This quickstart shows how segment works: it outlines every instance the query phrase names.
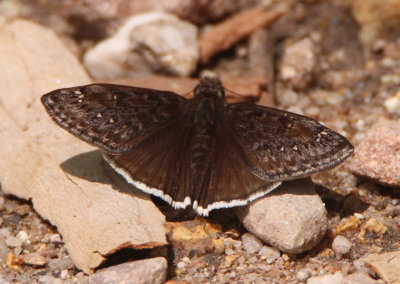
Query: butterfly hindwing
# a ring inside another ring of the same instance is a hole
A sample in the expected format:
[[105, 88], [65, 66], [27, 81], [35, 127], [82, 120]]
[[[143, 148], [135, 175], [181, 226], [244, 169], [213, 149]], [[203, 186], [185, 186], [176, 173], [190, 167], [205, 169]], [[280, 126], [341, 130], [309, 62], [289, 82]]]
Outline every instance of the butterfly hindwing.
[[176, 125], [171, 125], [160, 129], [151, 136], [137, 144], [129, 151], [118, 154], [103, 153], [103, 155], [113, 168], [125, 178], [129, 183], [146, 192], [158, 196], [176, 208], [183, 208], [190, 204], [190, 200], [186, 197], [190, 196], [188, 183], [189, 177], [189, 167], [185, 159], [185, 155], [187, 147], [186, 140], [187, 134], [185, 131], [188, 125], [184, 122], [179, 121]]
[[265, 179], [272, 181], [285, 180], [306, 176], [315, 172], [331, 168], [341, 162], [353, 152], [353, 146], [342, 136], [310, 118], [300, 115], [276, 109], [245, 103], [237, 103], [226, 106], [225, 119], [230, 126], [233, 134], [248, 157], [252, 172]]
[[197, 211], [201, 214], [205, 214], [214, 209], [232, 207], [246, 204], [251, 201], [268, 193], [278, 186], [282, 182], [278, 181], [270, 181], [263, 179], [252, 173], [245, 154], [226, 124], [222, 124], [216, 134], [211, 153], [210, 152], [211, 159], [207, 173], [207, 181], [196, 191], [197, 195], [195, 199], [199, 206], [195, 206]]

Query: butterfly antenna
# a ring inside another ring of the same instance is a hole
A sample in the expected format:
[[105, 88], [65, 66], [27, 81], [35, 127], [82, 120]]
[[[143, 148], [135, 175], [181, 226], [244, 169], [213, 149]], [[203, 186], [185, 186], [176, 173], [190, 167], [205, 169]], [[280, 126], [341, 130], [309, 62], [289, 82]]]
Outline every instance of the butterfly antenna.
[[247, 95], [239, 94], [231, 90], [224, 87], [225, 91], [231, 95], [239, 98], [243, 99], [243, 101], [252, 102], [250, 103], [254, 103], [258, 100], [257, 99], [251, 96]]
[[182, 96], [186, 98], [191, 97], [193, 93], [193, 90], [190, 91], [186, 93], [181, 95]]

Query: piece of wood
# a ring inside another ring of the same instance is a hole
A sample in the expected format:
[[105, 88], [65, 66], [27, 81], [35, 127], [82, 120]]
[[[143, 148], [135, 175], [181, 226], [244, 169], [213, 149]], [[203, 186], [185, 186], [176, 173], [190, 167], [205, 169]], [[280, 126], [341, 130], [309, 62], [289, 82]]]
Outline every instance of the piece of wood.
[[279, 18], [285, 13], [283, 10], [269, 10], [266, 6], [260, 5], [236, 14], [223, 22], [215, 25], [202, 34], [199, 39], [200, 61], [204, 64], [214, 55], [218, 52], [226, 50], [246, 36], [248, 36], [259, 28], [267, 26], [271, 24]]
[[[148, 77], [116, 79], [105, 81], [109, 83], [127, 85], [146, 88], [152, 88], [160, 90], [166, 90], [171, 91], [189, 98], [193, 96], [192, 92], [198, 83], [198, 79], [186, 78], [177, 78], [162, 76], [150, 76]], [[250, 98], [256, 101], [262, 96], [267, 86], [267, 79], [260, 76], [250, 76], [246, 77], [223, 77], [222, 82], [227, 91], [226, 94], [227, 103], [232, 103], [245, 100]], [[269, 105], [271, 102], [266, 95], [262, 103], [264, 105]]]

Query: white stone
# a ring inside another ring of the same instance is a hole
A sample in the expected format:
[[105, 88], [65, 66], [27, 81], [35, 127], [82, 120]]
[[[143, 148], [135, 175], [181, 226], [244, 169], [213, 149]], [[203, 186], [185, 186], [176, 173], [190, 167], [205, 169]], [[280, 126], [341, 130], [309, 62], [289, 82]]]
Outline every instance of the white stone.
[[349, 252], [352, 246], [352, 244], [349, 240], [344, 237], [340, 235], [339, 235], [335, 237], [332, 244], [332, 248], [335, 253], [336, 258], [339, 259], [345, 254]]
[[103, 41], [87, 52], [84, 57], [84, 63], [93, 77], [97, 79], [106, 79], [139, 75], [148, 74], [154, 71], [162, 70], [180, 76], [189, 76], [195, 69], [199, 58], [197, 42], [197, 27], [188, 22], [186, 22], [171, 14], [157, 12], [153, 12], [130, 17], [114, 36]]
[[400, 91], [397, 91], [395, 95], [389, 98], [384, 101], [384, 106], [388, 112], [393, 113], [400, 113]]

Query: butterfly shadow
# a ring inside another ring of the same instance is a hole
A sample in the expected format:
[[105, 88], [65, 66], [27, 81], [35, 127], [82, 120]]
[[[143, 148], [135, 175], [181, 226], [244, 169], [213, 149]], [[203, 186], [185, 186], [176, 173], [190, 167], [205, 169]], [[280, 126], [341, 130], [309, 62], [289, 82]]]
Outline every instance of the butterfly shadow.
[[114, 171], [103, 158], [102, 154], [100, 150], [95, 150], [77, 155], [61, 163], [61, 168], [67, 173], [71, 175], [91, 182], [111, 185], [114, 190], [141, 198], [145, 198], [146, 194], [124, 181], [124, 178]]
[[[94, 150], [92, 151], [83, 153], [75, 156], [61, 163], [61, 167], [66, 173], [84, 180], [91, 182], [111, 185], [114, 190], [140, 198], [147, 199], [147, 194], [143, 192], [126, 182], [124, 178], [113, 170], [104, 159], [100, 150]], [[186, 220], [195, 218], [197, 215], [193, 209], [189, 206], [184, 209], [175, 209], [167, 203], [159, 198], [151, 196], [153, 202], [163, 213], [166, 217], [168, 221]], [[214, 210], [210, 216], [213, 219], [232, 219], [232, 213], [230, 209], [225, 209], [223, 210]], [[231, 216], [228, 218], [225, 216]]]

